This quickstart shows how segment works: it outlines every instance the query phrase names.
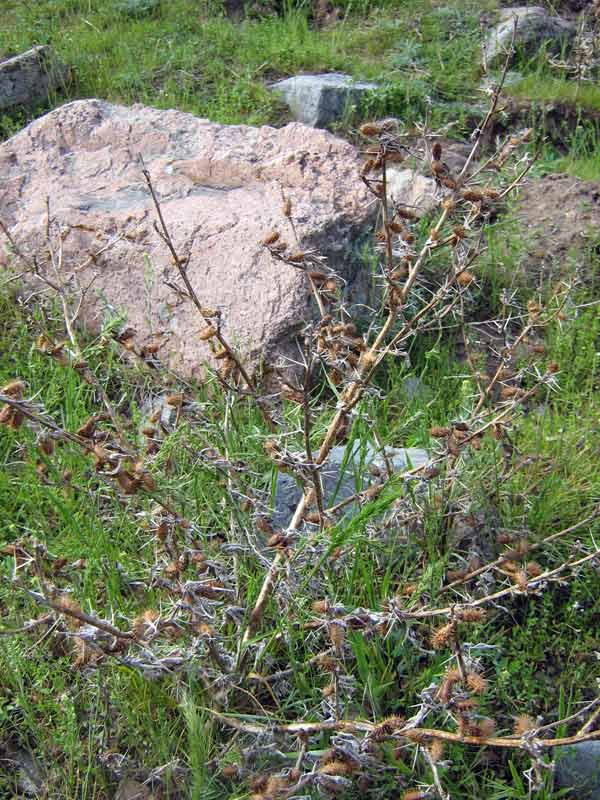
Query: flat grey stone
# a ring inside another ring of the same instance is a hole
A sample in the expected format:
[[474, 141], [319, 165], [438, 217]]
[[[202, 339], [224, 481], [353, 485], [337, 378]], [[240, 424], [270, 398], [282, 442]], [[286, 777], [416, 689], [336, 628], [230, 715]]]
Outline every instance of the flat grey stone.
[[378, 83], [354, 81], [350, 75], [336, 73], [325, 73], [327, 74], [299, 75], [283, 80], [271, 85], [271, 90], [280, 93], [289, 107], [295, 119], [313, 127], [323, 128], [343, 118], [352, 105], [359, 107], [365, 98], [365, 94], [378, 88]]
[[[385, 472], [386, 466], [384, 458], [368, 446], [363, 454], [357, 446], [348, 457], [346, 453], [347, 448], [342, 445], [333, 448], [327, 461], [320, 471], [324, 497], [326, 508], [354, 495], [358, 491], [366, 488], [373, 479], [368, 467], [373, 465]], [[272, 519], [276, 528], [287, 528], [302, 495], [302, 490], [293, 476], [286, 473], [278, 473]], [[384, 451], [395, 472], [422, 466], [429, 461], [429, 455], [424, 449], [418, 448], [388, 448]], [[349, 504], [348, 509], [356, 510], [356, 503]]]
[[600, 741], [588, 741], [575, 745], [555, 748], [554, 755], [556, 764], [555, 781], [557, 788], [566, 789], [571, 789], [576, 800], [598, 800], [600, 796]]
[[70, 70], [58, 60], [51, 47], [47, 46], [37, 46], [17, 56], [0, 62], [0, 110], [22, 107], [30, 108], [40, 103], [48, 102], [49, 94], [65, 87], [70, 77]]
[[558, 16], [551, 16], [545, 8], [538, 6], [517, 6], [519, 7], [500, 9], [501, 21], [490, 32], [484, 46], [484, 63], [491, 67], [497, 66], [504, 61], [513, 36], [514, 20], [518, 21], [515, 39], [515, 47], [532, 56], [541, 46], [545, 42], [552, 52], [560, 51], [564, 43], [570, 41], [575, 36], [576, 28], [574, 24]]

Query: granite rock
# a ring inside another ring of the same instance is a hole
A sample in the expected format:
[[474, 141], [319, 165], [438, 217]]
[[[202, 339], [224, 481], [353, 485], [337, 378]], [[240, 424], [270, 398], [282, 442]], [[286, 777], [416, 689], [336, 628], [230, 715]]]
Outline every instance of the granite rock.
[[[168, 250], [153, 228], [156, 216], [142, 173], [140, 155], [152, 177], [170, 233], [180, 254], [191, 253], [187, 274], [203, 303], [222, 312], [223, 331], [251, 367], [263, 360], [272, 363], [280, 356], [297, 357], [296, 337], [315, 310], [306, 273], [273, 260], [260, 241], [275, 228], [291, 247], [317, 250], [346, 283], [350, 300], [366, 280], [359, 246], [369, 231], [375, 210], [359, 177], [360, 159], [355, 147], [328, 133], [295, 122], [282, 128], [220, 125], [179, 111], [114, 105], [98, 100], [83, 100], [67, 104], [37, 120], [0, 146], [0, 217], [25, 254], [37, 256], [41, 269], [47, 265], [46, 198], [50, 198], [51, 215], [62, 230], [62, 270], [65, 278], [76, 272], [81, 287], [95, 279], [85, 298], [81, 318], [95, 331], [109, 318], [125, 314], [128, 325], [137, 331], [137, 343], [158, 342], [160, 359], [185, 374], [201, 373], [209, 349], [196, 335], [204, 325], [195, 308], [171, 287], [179, 283]], [[282, 210], [282, 194], [291, 200], [298, 245]], [[15, 260], [0, 236], [0, 265]]]

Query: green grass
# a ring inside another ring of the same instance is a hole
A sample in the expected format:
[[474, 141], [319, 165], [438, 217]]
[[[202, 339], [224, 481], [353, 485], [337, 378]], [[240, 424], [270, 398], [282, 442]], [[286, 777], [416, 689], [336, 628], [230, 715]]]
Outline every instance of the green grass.
[[537, 168], [541, 174], [552, 173], [564, 173], [585, 181], [600, 181], [600, 148], [595, 130], [591, 141], [562, 153], [551, 147], [546, 149]]
[[[215, 725], [206, 709], [215, 698], [193, 673], [146, 680], [137, 670], [106, 658], [97, 669], [76, 667], [70, 643], [38, 634], [0, 638], [0, 740], [31, 751], [45, 768], [49, 796], [112, 798], [116, 781], [102, 759], [109, 752], [126, 753], [130, 764], [145, 771], [178, 762], [191, 797], [246, 797], [244, 783], [229, 782], [207, 766], [227, 741], [228, 733]], [[41, 541], [54, 558], [85, 562], [67, 580], [58, 573], [52, 580], [71, 589], [80, 606], [125, 627], [129, 618], [150, 606], [168, 613], [173, 606], [168, 592], [158, 586], [136, 593], [132, 581], [148, 582], [157, 549], [144, 521], [152, 506], [151, 499], [123, 497], [96, 477], [88, 456], [66, 443], [50, 458], [40, 454], [35, 435], [24, 429], [0, 436], [0, 505], [5, 521], [0, 542]], [[529, 530], [531, 542], [580, 518], [597, 502], [600, 486], [595, 463], [600, 442], [597, 429], [600, 314], [593, 306], [548, 336], [546, 358], [559, 362], [561, 392], [539, 398], [545, 413], [531, 409], [513, 429], [510, 460], [491, 439], [463, 467], [456, 499], [470, 497], [466, 510], [479, 524]], [[440, 521], [434, 486], [419, 502], [425, 526], [411, 537], [387, 542], [371, 535], [377, 512], [404, 492], [399, 486], [335, 529], [318, 562], [298, 548], [300, 572], [292, 619], [270, 604], [259, 636], [263, 648], [258, 670], [292, 667], [287, 692], [274, 703], [251, 679], [245, 685], [270, 712], [291, 720], [316, 714], [327, 677], [308, 663], [315, 647], [297, 628], [311, 619], [310, 601], [324, 597], [348, 607], [384, 608], [390, 597], [409, 583], [418, 582], [417, 597], [435, 604], [444, 570], [456, 564], [457, 555]], [[509, 615], [498, 610], [470, 631], [471, 641], [493, 645], [480, 656], [490, 687], [482, 711], [497, 718], [500, 732], [509, 732], [513, 713], [541, 714], [550, 722], [559, 704], [565, 716], [591, 695], [598, 672], [596, 659], [600, 582], [596, 571], [588, 568], [564, 585], [552, 586], [540, 596], [511, 600]], [[152, 466], [162, 496], [169, 496], [194, 523], [195, 537], [210, 558], [226, 567], [218, 532], [229, 515], [242, 530], [253, 526], [247, 512], [242, 512], [219, 473], [193, 455], [210, 446], [252, 466], [243, 481], [247, 491], [260, 492], [270, 487], [274, 472], [261, 447], [267, 431], [250, 404], [237, 405], [230, 427], [223, 428], [225, 397], [211, 381], [194, 390], [201, 417], [181, 424], [166, 439]], [[431, 446], [429, 428], [464, 415], [472, 402], [473, 383], [455, 356], [455, 341], [446, 335], [417, 340], [410, 350], [411, 370], [393, 364], [379, 379], [384, 400], [364, 399], [351, 435], [356, 441], [372, 441], [373, 431], [389, 444]], [[0, 295], [0, 385], [19, 374], [43, 399], [46, 411], [72, 431], [98, 407], [93, 389], [33, 345], [41, 330], [61, 330], [51, 307], [19, 307], [6, 287]], [[348, 634], [355, 693], [349, 713], [378, 717], [405, 712], [421, 690], [444, 671], [445, 653], [427, 655], [407, 645], [401, 628], [384, 639], [364, 637], [359, 630]], [[520, 772], [528, 765], [521, 755], [501, 752], [490, 760], [479, 751], [452, 745], [447, 754], [452, 763], [443, 770], [445, 787], [455, 796], [528, 797]], [[170, 389], [122, 361], [117, 345], [102, 337], [84, 339], [87, 361], [116, 399], [133, 441], [137, 441], [147, 399]], [[10, 587], [14, 558], [4, 557], [0, 569], [0, 609], [4, 628], [18, 624], [39, 613], [24, 593]], [[253, 603], [260, 585], [262, 567], [250, 552], [237, 560], [244, 605]], [[519, 245], [507, 222], [497, 239], [504, 243], [501, 262], [510, 270], [510, 252], [518, 261]], [[538, 555], [544, 567], [559, 563], [568, 549], [561, 543]], [[402, 380], [410, 374], [423, 382], [423, 394], [408, 401]], [[384, 774], [374, 785], [382, 797], [394, 797], [396, 782]], [[233, 623], [224, 631], [223, 646], [234, 650], [238, 629]], [[290, 404], [286, 412], [290, 431], [300, 424], [299, 408]], [[410, 784], [411, 764], [393, 761], [406, 786]], [[4, 792], [15, 792], [14, 774], [0, 779]], [[239, 763], [241, 748], [234, 744], [224, 761]], [[427, 627], [413, 626], [413, 636], [428, 638]], [[175, 770], [166, 796], [177, 796]], [[73, 473], [68, 485], [60, 477], [67, 468]], [[47, 477], [40, 477], [40, 460], [48, 466]], [[324, 422], [317, 418], [314, 431], [317, 438]], [[530, 461], [526, 469], [516, 468], [523, 457]], [[493, 246], [486, 270], [493, 270]], [[555, 797], [548, 787], [540, 797]], [[352, 558], [332, 557], [341, 550]], [[260, 711], [250, 703], [246, 714]], [[592, 530], [580, 532], [584, 543]]]
[[579, 107], [586, 111], [600, 112], [600, 87], [594, 82], [583, 81], [578, 85], [576, 81], [544, 75], [532, 74], [507, 87], [507, 94], [517, 98], [540, 104], [563, 104], [567, 106]]
[[[369, 110], [417, 118], [427, 109], [427, 98], [449, 100], [474, 92], [478, 51], [477, 3], [455, 3], [448, 10], [409, 0], [400, 16], [392, 4], [369, 4], [361, 15], [359, 6], [350, 3], [344, 20], [333, 28], [321, 31], [310, 25], [305, 5], [291, 9], [282, 17], [270, 17], [234, 24], [223, 16], [218, 3], [199, 4], [194, 0], [173, 0], [161, 3], [155, 13], [137, 17], [121, 13], [107, 0], [42, 0], [33, 4], [8, 0], [0, 33], [0, 53], [11, 55], [37, 44], [52, 44], [58, 55], [73, 68], [73, 81], [64, 97], [51, 98], [53, 106], [68, 98], [95, 97], [125, 103], [139, 102], [163, 108], [175, 107], [222, 123], [280, 123], [285, 120], [285, 109], [267, 87], [270, 81], [300, 72], [344, 71], [359, 79], [377, 78], [383, 85], [371, 102]], [[4, 136], [16, 129], [8, 117], [3, 124]]]
[[553, 171], [568, 174], [585, 181], [600, 181], [600, 166], [598, 157], [599, 153], [597, 152], [588, 156], [580, 157], [566, 157], [560, 158], [555, 162]]

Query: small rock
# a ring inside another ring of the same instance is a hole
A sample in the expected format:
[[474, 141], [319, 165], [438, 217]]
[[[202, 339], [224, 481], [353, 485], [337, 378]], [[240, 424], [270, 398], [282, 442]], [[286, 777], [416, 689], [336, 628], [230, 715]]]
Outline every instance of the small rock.
[[366, 93], [378, 89], [378, 84], [370, 82], [358, 82], [353, 80], [351, 76], [337, 73], [310, 75], [299, 75], [275, 83], [269, 88], [282, 94], [295, 119], [313, 127], [324, 128], [343, 118], [353, 104], [358, 107], [364, 101]]
[[40, 103], [48, 102], [50, 93], [64, 88], [70, 77], [70, 70], [57, 59], [51, 47], [47, 46], [38, 46], [19, 55], [0, 62], [0, 110], [22, 107], [30, 108]]
[[519, 7], [501, 9], [501, 21], [491, 30], [484, 47], [484, 63], [489, 67], [496, 66], [504, 61], [513, 36], [514, 20], [518, 22], [515, 38], [515, 47], [527, 54], [534, 54], [545, 41], [553, 52], [559, 51], [563, 44], [573, 38], [576, 30], [575, 25], [559, 16], [552, 16], [543, 7], [537, 6]]
[[[321, 479], [326, 507], [345, 500], [368, 486], [372, 477], [368, 469], [371, 464], [384, 472], [387, 468], [384, 458], [369, 446], [363, 454], [357, 445], [348, 457], [344, 446], [333, 447], [327, 462], [321, 470]], [[283, 528], [287, 527], [302, 496], [302, 490], [292, 475], [280, 473], [277, 479], [274, 508], [272, 519], [276, 528]], [[428, 452], [420, 448], [389, 448], [385, 450], [388, 461], [396, 472], [422, 466], [429, 461]], [[356, 503], [347, 508], [356, 510]]]
[[587, 741], [575, 745], [555, 748], [554, 755], [556, 764], [555, 777], [555, 785], [561, 789], [570, 789], [578, 800], [597, 800], [600, 796], [600, 741]]

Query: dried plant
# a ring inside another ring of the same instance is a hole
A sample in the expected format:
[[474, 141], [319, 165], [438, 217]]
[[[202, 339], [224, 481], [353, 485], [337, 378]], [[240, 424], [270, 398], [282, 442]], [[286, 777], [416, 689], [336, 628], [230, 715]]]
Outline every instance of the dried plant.
[[[141, 524], [155, 549], [145, 581], [125, 579], [133, 592], [150, 590], [163, 601], [109, 619], [79, 606], [74, 589], [83, 560], [67, 563], [30, 536], [8, 544], [2, 553], [12, 560], [11, 588], [42, 608], [41, 616], [0, 630], [3, 635], [23, 635], [42, 627], [65, 648], [78, 670], [93, 670], [111, 659], [149, 678], [193, 674], [203, 686], [214, 722], [239, 736], [241, 759], [234, 764], [227, 761], [228, 743], [209, 766], [226, 780], [247, 780], [254, 800], [289, 797], [315, 790], [328, 797], [391, 775], [405, 798], [450, 797], [444, 786], [445, 744], [520, 750], [532, 760], [527, 776], [533, 789], [542, 787], [550, 748], [600, 737], [596, 728], [600, 699], [595, 698], [575, 714], [547, 724], [526, 715], [492, 718], [483, 705], [492, 688], [478, 636], [488, 614], [505, 613], [508, 602], [534, 596], [600, 562], [600, 549], [575, 537], [598, 521], [600, 508], [537, 541], [506, 534], [500, 555], [492, 559], [454, 557], [436, 589], [443, 602], [437, 605], [417, 584], [427, 565], [426, 554], [415, 555], [415, 582], [394, 588], [381, 608], [348, 607], [329, 596], [322, 574], [331, 562], [341, 582], [354, 553], [331, 544], [349, 506], [381, 505], [369, 524], [371, 542], [383, 544], [422, 528], [433, 506], [446, 534], [469, 511], [471, 498], [463, 477], [482, 447], [497, 447], [508, 475], [514, 468], [509, 458], [511, 429], [540, 393], [557, 391], [561, 365], [547, 361], [543, 334], [565, 318], [573, 287], [560, 283], [548, 298], [532, 297], [524, 308], [505, 294], [501, 318], [487, 321], [487, 352], [476, 351], [468, 315], [485, 253], [484, 230], [530, 169], [533, 159], [521, 153], [530, 132], [514, 135], [483, 160], [477, 160], [484, 134], [498, 107], [500, 83], [462, 169], [454, 172], [445, 162], [442, 137], [424, 127], [416, 140], [391, 119], [365, 124], [362, 178], [379, 213], [374, 243], [378, 259], [379, 304], [365, 319], [345, 304], [341, 280], [317, 253], [303, 250], [296, 236], [293, 201], [284, 197], [282, 215], [294, 243], [288, 246], [278, 231], [266, 232], [262, 244], [276, 261], [304, 273], [318, 312], [304, 329], [302, 373], [283, 378], [277, 401], [266, 395], [223, 334], [220, 313], [203, 305], [188, 277], [187, 259], [179, 255], [166, 225], [149, 170], [142, 169], [158, 218], [156, 231], [170, 252], [177, 277], [172, 287], [194, 304], [204, 324], [202, 335], [217, 363], [216, 376], [227, 400], [222, 426], [227, 435], [236, 401], [250, 401], [259, 408], [264, 424], [264, 454], [277, 471], [293, 475], [303, 492], [287, 528], [277, 529], [248, 466], [207, 444], [197, 458], [222, 480], [233, 510], [222, 517], [222, 546], [212, 549], [162, 470], [169, 437], [184, 426], [201, 427], [202, 413], [188, 384], [180, 380], [165, 401], [175, 420], [165, 424], [158, 409], [133, 433], [83, 355], [74, 326], [86, 291], [63, 279], [60, 249], [53, 246], [50, 210], [48, 214], [49, 268], [28, 260], [13, 240], [11, 246], [26, 268], [61, 303], [66, 339], [58, 341], [42, 330], [37, 348], [75, 373], [97, 394], [102, 409], [73, 432], [54, 419], [18, 376], [0, 391], [0, 424], [9, 430], [33, 430], [39, 451], [38, 478], [68, 490], [70, 477], [54, 465], [57, 446], [75, 448], [88, 459], [94, 476]], [[461, 331], [475, 390], [462, 417], [430, 429], [433, 447], [428, 464], [397, 473], [380, 444], [388, 469], [376, 471], [370, 486], [329, 507], [321, 475], [335, 444], [352, 444], [352, 429], [380, 397], [376, 379], [387, 358], [405, 358], [410, 342], [451, 326]], [[382, 644], [395, 635], [425, 658], [445, 653], [445, 666], [405, 713], [379, 720], [355, 694], [353, 636]], [[269, 655], [284, 633], [265, 638], [273, 612], [306, 640], [321, 702], [296, 721], [279, 715], [280, 704], [293, 682], [294, 669]], [[438, 212], [426, 232], [418, 209], [389, 199], [390, 168], [399, 163], [417, 164], [435, 176]], [[137, 344], [135, 333], [126, 328], [114, 336], [125, 354], [160, 371], [155, 349]], [[398, 767], [411, 752], [419, 756], [430, 782], [409, 786]], [[239, 560], [250, 559], [262, 569], [262, 583], [247, 591]], [[568, 555], [551, 564], [552, 544], [569, 542]], [[286, 403], [299, 409], [295, 418], [280, 411]], [[271, 765], [266, 773], [256, 773], [256, 761]], [[551, 731], [559, 725], [571, 733], [555, 737]], [[313, 746], [327, 734], [328, 750]], [[335, 401], [322, 400], [323, 384]]]

